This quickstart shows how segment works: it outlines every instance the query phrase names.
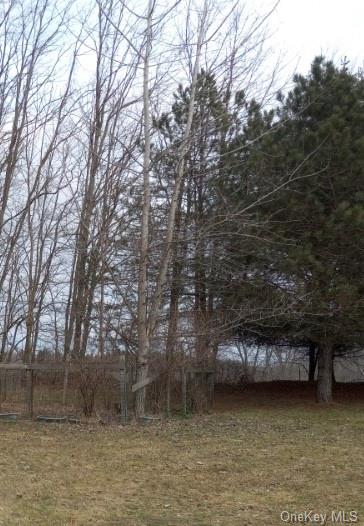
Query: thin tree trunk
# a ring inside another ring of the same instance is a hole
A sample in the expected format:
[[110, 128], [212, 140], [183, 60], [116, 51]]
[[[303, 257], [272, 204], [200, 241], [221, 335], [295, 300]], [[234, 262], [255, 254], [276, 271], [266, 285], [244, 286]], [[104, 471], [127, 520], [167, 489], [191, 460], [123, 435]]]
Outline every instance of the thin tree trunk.
[[173, 267], [172, 275], [171, 294], [170, 298], [169, 319], [166, 347], [166, 361], [167, 371], [166, 394], [166, 410], [167, 416], [170, 416], [171, 408], [170, 400], [171, 386], [174, 370], [174, 356], [176, 344], [176, 336], [178, 324], [178, 317], [179, 299], [181, 291], [181, 262], [176, 258]]
[[329, 342], [325, 342], [320, 344], [318, 350], [318, 374], [316, 396], [317, 402], [326, 404], [332, 402], [332, 389], [333, 367], [333, 345]]
[[315, 343], [311, 342], [309, 344], [309, 365], [308, 380], [309, 382], [313, 382], [315, 378], [315, 375], [317, 363], [317, 347]]
[[[209, 2], [205, 0], [201, 16], [192, 77], [190, 96], [186, 126], [178, 153], [176, 176], [168, 214], [166, 231], [164, 243], [164, 249], [161, 255], [155, 289], [150, 302], [149, 316], [147, 312], [147, 286], [148, 248], [150, 204], [149, 172], [150, 158], [150, 101], [148, 85], [149, 73], [149, 58], [151, 46], [152, 26], [152, 11], [155, 3], [150, 0], [147, 19], [146, 50], [144, 57], [144, 81], [143, 86], [145, 147], [143, 171], [144, 183], [144, 195], [142, 217], [141, 247], [139, 265], [138, 294], [138, 361], [137, 382], [147, 379], [150, 345], [160, 312], [164, 287], [167, 279], [167, 275], [172, 253], [172, 248], [175, 231], [176, 217], [185, 170], [185, 160], [190, 140], [194, 110], [197, 79], [200, 66], [200, 60], [203, 43], [205, 36], [208, 6]], [[137, 391], [136, 402], [136, 417], [143, 416], [145, 408], [145, 387]]]
[[[143, 199], [140, 252], [139, 263], [138, 290], [138, 345], [137, 368], [137, 382], [146, 379], [148, 374], [148, 359], [150, 347], [150, 340], [148, 332], [147, 307], [147, 280], [149, 233], [150, 199], [150, 176], [151, 126], [150, 105], [149, 82], [149, 64], [151, 49], [151, 45], [152, 17], [154, 4], [153, 0], [149, 0], [147, 17], [146, 42], [144, 57], [143, 84], [143, 102], [144, 136], [143, 177]], [[143, 416], [145, 411], [145, 388], [137, 390], [135, 406], [135, 410], [137, 418]]]
[[[166, 410], [167, 416], [170, 416], [171, 408], [171, 384], [174, 372], [174, 357], [176, 344], [179, 313], [179, 300], [182, 289], [181, 277], [186, 249], [186, 243], [183, 243], [181, 252], [179, 248], [181, 241], [181, 216], [182, 196], [183, 192], [181, 190], [176, 217], [175, 232], [175, 243], [173, 248], [172, 265], [172, 276], [170, 297], [169, 316], [168, 329], [166, 347], [166, 363], [167, 371], [166, 394]], [[187, 205], [187, 217], [189, 213], [189, 205]]]

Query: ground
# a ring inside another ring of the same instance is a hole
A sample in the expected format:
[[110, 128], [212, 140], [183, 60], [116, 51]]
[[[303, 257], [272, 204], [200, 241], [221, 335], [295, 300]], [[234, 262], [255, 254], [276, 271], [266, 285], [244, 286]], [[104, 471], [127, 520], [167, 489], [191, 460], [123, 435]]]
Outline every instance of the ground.
[[332, 524], [331, 515], [332, 510], [356, 511], [359, 518], [357, 524], [364, 524], [364, 399], [362, 386], [351, 390], [337, 389], [336, 402], [328, 408], [317, 407], [311, 400], [311, 388], [296, 387], [293, 383], [249, 387], [244, 391], [217, 392], [214, 414], [190, 418], [177, 418], [148, 427], [126, 426], [105, 426], [94, 423], [79, 426], [39, 424], [27, 422], [0, 423], [0, 525], [83, 526], [95, 525], [116, 526], [245, 526], [249, 525], [268, 526], [283, 525], [279, 514], [284, 510], [293, 513], [308, 511], [328, 514], [327, 524]]

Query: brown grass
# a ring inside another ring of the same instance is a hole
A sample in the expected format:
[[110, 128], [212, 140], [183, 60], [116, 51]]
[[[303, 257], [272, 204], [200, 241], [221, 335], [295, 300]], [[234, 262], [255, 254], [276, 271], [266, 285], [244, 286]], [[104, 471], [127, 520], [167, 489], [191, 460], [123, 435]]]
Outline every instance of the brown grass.
[[[162, 423], [149, 428], [85, 425], [78, 427], [21, 422], [15, 423], [0, 423], [0, 526], [28, 525], [33, 526], [88, 525], [127, 526], [245, 526], [249, 525], [268, 526], [282, 525], [279, 513], [285, 509], [298, 512], [311, 509], [320, 513], [329, 513], [333, 510], [356, 510], [359, 514], [359, 524], [364, 524], [364, 403], [344, 400], [325, 410], [304, 401], [293, 403], [287, 399], [271, 404], [270, 397], [252, 398], [243, 406], [244, 396], [239, 394], [233, 411], [221, 412], [211, 415]], [[218, 396], [217, 407], [224, 407]]]

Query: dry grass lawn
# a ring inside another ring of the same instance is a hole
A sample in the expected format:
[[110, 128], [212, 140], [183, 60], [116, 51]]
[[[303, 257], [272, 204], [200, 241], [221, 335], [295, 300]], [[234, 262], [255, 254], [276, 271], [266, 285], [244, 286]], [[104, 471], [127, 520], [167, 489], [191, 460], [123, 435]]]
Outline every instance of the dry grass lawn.
[[281, 525], [280, 512], [285, 509], [294, 512], [309, 510], [331, 514], [331, 510], [356, 510], [360, 516], [357, 524], [364, 524], [364, 403], [338, 403], [327, 409], [322, 409], [303, 403], [274, 406], [248, 404], [233, 411], [158, 424], [148, 428], [88, 425], [78, 426], [37, 424], [28, 422], [0, 423], [1, 442], [0, 451], [0, 526], [26, 525], [33, 526], [89, 525], [122, 526], [212, 526]]

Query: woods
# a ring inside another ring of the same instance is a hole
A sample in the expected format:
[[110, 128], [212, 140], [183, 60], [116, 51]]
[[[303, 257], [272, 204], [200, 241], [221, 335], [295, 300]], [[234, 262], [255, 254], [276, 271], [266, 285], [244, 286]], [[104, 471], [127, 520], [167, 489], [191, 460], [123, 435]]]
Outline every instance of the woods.
[[[311, 70], [295, 76], [290, 89], [279, 90], [278, 66], [265, 58], [268, 51], [267, 23], [274, 6], [260, 17], [248, 12], [243, 3], [178, 1], [168, 6], [153, 0], [141, 6], [120, 0], [98, 0], [87, 5], [49, 0], [6, 0], [0, 8], [0, 361], [32, 363], [42, 355], [53, 361], [76, 362], [88, 356], [103, 358], [128, 353], [135, 359], [137, 383], [148, 379], [151, 357], [159, 356], [160, 372], [166, 376], [166, 412], [170, 411], [171, 384], [175, 374], [186, 362], [212, 369], [221, 350], [240, 344], [251, 350], [276, 344], [310, 353], [310, 380], [314, 379], [317, 360], [317, 402], [331, 402], [334, 357], [361, 351], [363, 343], [364, 276], [364, 82], [362, 71], [354, 71], [347, 62], [335, 63], [320, 56], [313, 59]], [[136, 392], [136, 415], [145, 415], [146, 386]]]

